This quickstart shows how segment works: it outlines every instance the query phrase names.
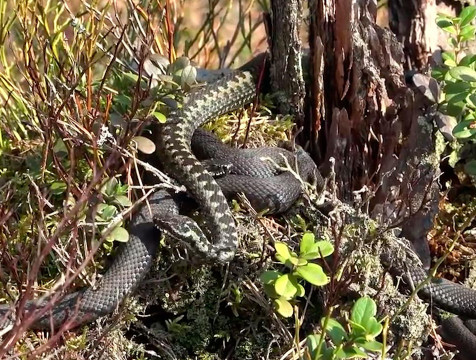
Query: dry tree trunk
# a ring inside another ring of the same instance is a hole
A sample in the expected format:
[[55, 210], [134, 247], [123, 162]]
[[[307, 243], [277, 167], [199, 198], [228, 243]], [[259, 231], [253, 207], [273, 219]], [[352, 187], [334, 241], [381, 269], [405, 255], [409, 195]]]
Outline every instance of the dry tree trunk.
[[291, 113], [295, 115], [298, 127], [302, 127], [304, 116], [304, 108], [305, 88], [301, 63], [301, 42], [299, 36], [299, 30], [302, 18], [302, 5], [301, 0], [271, 0], [272, 13], [271, 38], [271, 63], [270, 74], [272, 90], [279, 95], [278, 101], [279, 105], [279, 109], [281, 113]]
[[319, 146], [323, 150], [326, 163], [332, 156], [336, 162], [335, 173], [341, 199], [352, 200], [352, 190], [361, 189], [365, 184], [373, 190], [379, 181], [381, 164], [392, 158], [397, 151], [399, 135], [407, 133], [411, 123], [411, 117], [400, 118], [399, 113], [406, 109], [411, 99], [411, 92], [404, 83], [402, 62], [403, 53], [400, 45], [390, 31], [375, 25], [376, 9], [374, 1], [328, 0], [311, 0], [311, 52], [314, 56], [312, 66], [314, 81], [322, 85], [312, 97], [319, 99], [319, 107], [314, 113], [322, 116], [312, 120], [315, 132], [319, 123], [322, 129], [319, 135]]
[[[405, 228], [405, 218], [411, 218], [408, 228], [423, 227], [423, 221], [428, 231], [428, 220], [436, 211], [434, 204], [438, 194], [432, 191], [432, 196], [412, 203], [416, 191], [423, 194], [432, 190], [438, 162], [431, 164], [421, 164], [421, 156], [434, 152], [434, 141], [431, 122], [427, 114], [428, 104], [423, 97], [415, 94], [404, 81], [404, 53], [401, 45], [390, 31], [376, 25], [376, 6], [373, 0], [310, 0], [311, 19], [310, 40], [312, 59], [311, 72], [314, 84], [311, 99], [315, 105], [310, 132], [315, 134], [321, 127], [314, 149], [320, 149], [324, 159], [323, 169], [328, 168], [331, 158], [335, 159], [336, 186], [339, 198], [345, 201], [354, 201], [353, 191], [368, 188], [369, 211], [376, 215], [388, 212], [390, 205], [400, 216], [399, 220]], [[425, 241], [426, 231], [415, 234], [408, 232], [408, 237], [415, 242]], [[432, 212], [424, 212], [419, 218], [414, 215], [431, 202], [431, 206], [426, 208]], [[421, 127], [422, 118], [430, 130], [425, 132]]]
[[[310, 97], [311, 109], [305, 122], [305, 137], [311, 140], [311, 151], [321, 159], [321, 169], [326, 174], [329, 170], [332, 157], [335, 161], [335, 175], [338, 197], [344, 201], [354, 201], [354, 190], [367, 189], [368, 211], [376, 216], [393, 211], [397, 215], [391, 220], [408, 229], [406, 235], [427, 253], [426, 243], [421, 246], [436, 209], [434, 205], [437, 194], [432, 186], [437, 170], [437, 164], [421, 164], [421, 157], [434, 151], [433, 131], [425, 131], [420, 126], [422, 118], [432, 128], [428, 113], [428, 105], [422, 96], [416, 96], [406, 83], [404, 77], [404, 50], [391, 30], [380, 28], [376, 23], [377, 4], [371, 0], [309, 0], [310, 18], [309, 41], [311, 58], [309, 72], [311, 76]], [[300, 94], [301, 82], [299, 62], [296, 57], [300, 47], [297, 33], [299, 5], [296, 1], [285, 2], [274, 0], [273, 13], [272, 49], [274, 65], [271, 75], [279, 89], [285, 89], [291, 95]], [[419, 196], [420, 201], [414, 202], [416, 191], [421, 195], [431, 191], [431, 197]], [[423, 229], [417, 233], [409, 231], [416, 228]], [[428, 211], [420, 211], [424, 206]], [[290, 97], [295, 105], [295, 98]]]
[[438, 63], [440, 61], [439, 50], [441, 48], [445, 49], [448, 43], [446, 34], [438, 30], [436, 23], [437, 14], [441, 12], [450, 15], [454, 15], [458, 13], [462, 10], [462, 2], [457, 0], [416, 0], [412, 1], [404, 0], [388, 0], [388, 10], [389, 26], [403, 45], [405, 56], [405, 69], [416, 69], [419, 71], [427, 70], [429, 65], [434, 62]]
[[389, 16], [389, 24], [392, 31], [396, 34], [399, 41], [403, 44], [405, 56], [405, 69], [411, 69], [415, 68], [421, 71], [427, 68], [431, 54], [437, 49], [437, 27], [435, 22], [437, 13], [435, 0], [418, 0], [414, 1], [398, 0], [388, 0]]
[[[335, 159], [335, 179], [338, 199], [359, 205], [362, 209], [385, 224], [402, 226], [404, 234], [415, 246], [420, 255], [428, 255], [426, 236], [437, 210], [438, 189], [435, 185], [435, 177], [438, 171], [438, 159], [433, 155], [435, 151], [434, 134], [431, 120], [428, 114], [429, 105], [421, 94], [414, 92], [404, 80], [404, 51], [394, 34], [388, 29], [383, 29], [376, 24], [376, 2], [372, 0], [310, 0], [310, 42], [312, 58], [311, 71], [313, 81], [311, 99], [314, 106], [309, 132], [314, 135], [313, 148], [319, 151], [324, 161], [320, 169], [324, 171], [330, 167], [331, 157]], [[356, 195], [355, 190], [366, 190], [359, 193], [360, 199]], [[430, 157], [437, 162], [425, 161]]]

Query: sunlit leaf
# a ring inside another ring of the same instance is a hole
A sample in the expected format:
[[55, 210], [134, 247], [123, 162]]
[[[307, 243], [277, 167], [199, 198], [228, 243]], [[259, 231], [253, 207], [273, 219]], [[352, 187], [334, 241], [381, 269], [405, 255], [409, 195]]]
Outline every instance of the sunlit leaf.
[[297, 292], [298, 290], [296, 285], [297, 283], [292, 277], [290, 274], [283, 274], [285, 275], [281, 275], [275, 282], [275, 285], [274, 285], [276, 293], [281, 296], [287, 299], [291, 299]]
[[66, 183], [62, 182], [53, 182], [50, 187], [50, 190], [52, 194], [57, 195], [63, 194], [66, 191], [67, 187]]
[[286, 299], [282, 298], [279, 298], [274, 300], [274, 305], [277, 312], [284, 317], [291, 317], [293, 314], [293, 308], [291, 304]]
[[450, 75], [454, 78], [458, 80], [460, 80], [472, 82], [476, 81], [476, 71], [468, 67], [464, 66], [456, 66], [458, 67], [451, 68], [449, 71]]
[[374, 317], [376, 313], [377, 309], [375, 302], [371, 298], [367, 297], [362, 297], [356, 301], [352, 309], [351, 316], [351, 320], [356, 323], [361, 324], [364, 328], [368, 328], [366, 325], [370, 318]]
[[312, 263], [308, 263], [307, 265], [296, 268], [296, 274], [303, 278], [305, 280], [312, 284], [317, 286], [321, 286], [325, 285], [329, 282], [329, 278], [324, 272], [321, 266], [317, 264]]
[[276, 253], [281, 256], [282, 259], [287, 260], [291, 257], [291, 253], [287, 245], [288, 244], [286, 244], [282, 242], [276, 242], [275, 245]]
[[127, 230], [122, 227], [119, 226], [110, 232], [109, 237], [113, 239], [115, 241], [123, 242], [127, 242], [129, 239], [129, 234]]
[[308, 252], [314, 244], [315, 240], [314, 234], [310, 232], [306, 232], [303, 236], [301, 241], [300, 244], [300, 254], [304, 254]]
[[456, 125], [453, 130], [453, 134], [456, 138], [461, 139], [466, 139], [471, 137], [475, 135], [476, 133], [476, 128], [471, 128], [475, 122], [474, 120], [463, 120]]
[[470, 23], [476, 16], [476, 6], [466, 6], [461, 12], [459, 16], [460, 20], [459, 23], [461, 27], [463, 27]]

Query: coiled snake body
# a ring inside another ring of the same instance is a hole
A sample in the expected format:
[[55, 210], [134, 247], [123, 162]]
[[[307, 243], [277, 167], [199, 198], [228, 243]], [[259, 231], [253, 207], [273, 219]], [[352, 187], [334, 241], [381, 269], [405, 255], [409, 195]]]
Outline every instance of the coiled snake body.
[[[255, 96], [255, 72], [240, 71], [227, 76], [191, 95], [186, 105], [180, 110], [171, 114], [166, 124], [160, 128], [160, 135], [157, 142], [159, 156], [171, 174], [187, 188], [189, 194], [197, 203], [206, 220], [205, 233], [191, 218], [179, 215], [179, 204], [175, 196], [165, 191], [158, 191], [149, 199], [150, 207], [144, 205], [134, 217], [129, 227], [130, 240], [123, 246], [96, 288], [89, 288], [66, 296], [47, 311], [43, 309], [48, 300], [27, 302], [25, 308], [29, 312], [42, 312], [32, 327], [42, 329], [61, 326], [67, 319], [71, 328], [111, 313], [125, 297], [135, 289], [148, 271], [156, 254], [159, 242], [160, 231], [157, 227], [193, 247], [204, 257], [222, 262], [232, 260], [237, 244], [237, 233], [232, 215], [220, 186], [226, 191], [229, 196], [243, 191], [258, 210], [268, 209], [270, 213], [282, 212], [289, 208], [301, 193], [301, 183], [289, 173], [276, 174], [268, 164], [262, 161], [256, 162], [256, 155], [270, 157], [278, 163], [283, 154], [289, 161], [294, 155], [282, 149], [266, 148], [252, 150], [247, 153], [240, 150], [225, 152], [225, 147], [214, 138], [201, 132], [197, 133], [194, 147], [204, 158], [217, 157], [233, 166], [229, 174], [219, 179], [219, 185], [191, 152], [191, 138], [198, 126], [213, 118], [252, 101]], [[314, 163], [306, 153], [298, 151], [297, 158], [299, 173], [304, 180], [314, 175], [322, 186], [322, 180]], [[11, 305], [0, 305], [0, 330], [11, 321]], [[250, 170], [253, 176], [260, 177], [255, 180], [250, 177]]]
[[[225, 197], [237, 192], [245, 192], [255, 207], [267, 208], [274, 212], [283, 211], [292, 204], [300, 193], [300, 182], [292, 182], [292, 175], [288, 173], [263, 175], [260, 179], [255, 179], [258, 175], [253, 173], [255, 165], [241, 167], [237, 164], [230, 174], [216, 180], [197, 159], [191, 151], [192, 136], [200, 125], [222, 114], [240, 107], [254, 99], [256, 91], [257, 70], [248, 64], [245, 69], [226, 76], [191, 95], [186, 105], [181, 109], [172, 113], [165, 125], [161, 126], [157, 143], [159, 156], [171, 175], [187, 188], [188, 193], [197, 202], [205, 219], [205, 229], [201, 228], [190, 218], [179, 215], [179, 207], [174, 196], [164, 191], [158, 191], [149, 199], [151, 212], [147, 206], [143, 206], [129, 226], [130, 239], [122, 248], [96, 289], [89, 288], [66, 296], [50, 310], [41, 315], [33, 327], [46, 329], [59, 326], [67, 319], [73, 318], [71, 325], [76, 326], [112, 312], [128, 293], [133, 291], [150, 268], [158, 247], [160, 232], [154, 224], [154, 220], [161, 229], [185, 242], [205, 257], [223, 262], [231, 260], [237, 247], [237, 234], [236, 227]], [[420, 292], [439, 307], [454, 313], [476, 318], [476, 292], [446, 280], [434, 280]], [[214, 140], [210, 138], [205, 141], [197, 140], [195, 150], [202, 153], [203, 159], [209, 157], [236, 164], [246, 157], [256, 159], [257, 153], [242, 156], [239, 160], [219, 157], [227, 151]], [[305, 177], [316, 177], [322, 186], [322, 180], [313, 162], [305, 154], [298, 155], [298, 168]], [[422, 282], [428, 275], [422, 268], [412, 267], [404, 271], [398, 270], [415, 284]], [[10, 305], [1, 305], [0, 310], [0, 328], [5, 326]], [[41, 311], [44, 304], [34, 300], [25, 304], [28, 311]], [[282, 150], [263, 152], [268, 156], [289, 156]], [[196, 137], [206, 139], [209, 135], [198, 130]], [[210, 144], [201, 148], [200, 142]], [[279, 179], [275, 176], [286, 176]]]

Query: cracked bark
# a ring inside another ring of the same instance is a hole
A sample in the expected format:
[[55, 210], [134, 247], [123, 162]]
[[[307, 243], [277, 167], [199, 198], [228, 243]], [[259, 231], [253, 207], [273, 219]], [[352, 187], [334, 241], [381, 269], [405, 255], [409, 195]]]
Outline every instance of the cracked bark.
[[439, 12], [454, 16], [462, 10], [462, 2], [455, 0], [388, 0], [388, 12], [390, 29], [396, 34], [397, 38], [403, 45], [405, 56], [405, 70], [416, 69], [419, 71], [427, 71], [430, 64], [440, 62], [440, 48], [444, 49], [448, 47], [448, 35], [439, 30], [436, 24], [437, 15]]
[[[415, 217], [415, 205], [411, 199], [415, 197], [415, 189], [421, 193], [432, 184], [436, 169], [428, 170], [428, 176], [419, 178], [423, 171], [415, 159], [430, 149], [433, 141], [431, 134], [427, 142], [415, 135], [419, 129], [418, 121], [428, 115], [428, 105], [407, 86], [404, 77], [404, 51], [393, 33], [376, 25], [376, 6], [372, 0], [310, 0], [311, 20], [310, 40], [312, 60], [311, 71], [311, 101], [315, 107], [308, 131], [313, 137], [313, 148], [324, 161], [321, 167], [324, 173], [328, 172], [331, 158], [335, 159], [336, 186], [340, 200], [355, 201], [355, 190], [367, 189], [362, 196], [369, 201], [369, 211], [382, 212], [382, 205], [387, 210], [388, 203], [398, 207], [402, 219], [411, 215], [420, 226], [426, 219]], [[415, 242], [424, 240], [425, 233], [413, 235]], [[403, 211], [402, 207], [414, 210]]]
[[303, 124], [304, 118], [304, 108], [305, 88], [301, 60], [301, 43], [299, 35], [302, 13], [302, 5], [301, 0], [271, 0], [272, 18], [271, 41], [271, 66], [270, 70], [271, 86], [274, 92], [278, 95], [279, 111], [284, 114], [291, 113], [295, 115], [296, 122], [300, 128]]

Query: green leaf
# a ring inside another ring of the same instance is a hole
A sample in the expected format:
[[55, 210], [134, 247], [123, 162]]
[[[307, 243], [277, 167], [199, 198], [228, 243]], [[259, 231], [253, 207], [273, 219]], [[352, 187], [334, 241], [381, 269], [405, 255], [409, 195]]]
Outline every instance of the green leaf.
[[127, 80], [131, 82], [129, 83], [135, 83], [139, 80], [139, 76], [138, 75], [131, 72], [123, 72], [121, 75]]
[[293, 276], [289, 274], [284, 274], [279, 277], [275, 282], [274, 287], [277, 294], [287, 299], [291, 299], [296, 294], [298, 290], [297, 286], [297, 282]]
[[453, 34], [456, 34], [456, 29], [454, 25], [449, 19], [445, 18], [437, 18], [436, 22], [438, 27], [439, 27], [444, 30]]
[[465, 102], [461, 101], [462, 102], [454, 103], [450, 103], [446, 104], [445, 110], [445, 114], [455, 117], [459, 117], [464, 110], [466, 106]]
[[317, 247], [319, 253], [324, 257], [326, 257], [330, 255], [334, 252], [334, 248], [333, 244], [326, 240], [322, 240], [315, 243], [315, 247]]
[[342, 349], [342, 351], [338, 351], [336, 355], [339, 357], [346, 359], [357, 358], [361, 358], [366, 359], [368, 358], [368, 354], [361, 350], [357, 347], [357, 346], [353, 345], [349, 348]]
[[114, 200], [120, 205], [124, 207], [128, 207], [132, 206], [132, 203], [128, 197], [124, 195], [117, 195]]
[[287, 260], [294, 266], [298, 266], [301, 262], [301, 260], [307, 261], [304, 259], [299, 259], [295, 253], [291, 253], [291, 257]]
[[462, 92], [464, 93], [452, 94], [446, 94], [446, 100], [449, 105], [460, 103], [464, 103], [466, 100], [466, 98], [469, 94], [469, 92]]
[[305, 290], [303, 286], [301, 284], [297, 283], [297, 291], [295, 295], [295, 297], [303, 297], [305, 294]]
[[322, 240], [322, 241], [315, 242], [310, 250], [305, 254], [302, 257], [308, 260], [317, 259], [317, 258], [321, 258], [321, 253], [323, 257], [326, 257], [330, 255], [334, 252], [334, 246], [330, 242], [326, 240]]
[[471, 128], [475, 122], [474, 120], [463, 120], [456, 125], [453, 130], [453, 134], [456, 138], [461, 139], [466, 139], [471, 137], [475, 135], [476, 133], [476, 128]]
[[165, 123], [166, 121], [166, 116], [160, 112], [159, 112], [156, 111], [151, 114], [156, 117], [157, 120], [161, 123]]
[[443, 52], [442, 55], [443, 63], [448, 66], [450, 67], [454, 67], [457, 65], [456, 62], [456, 57], [454, 52], [449, 52]]
[[367, 328], [366, 324], [368, 323], [369, 319], [376, 315], [377, 309], [375, 302], [371, 298], [367, 297], [363, 297], [358, 299], [354, 305], [352, 309], [351, 316], [351, 320], [356, 323], [361, 325], [365, 328]]
[[[289, 265], [289, 260], [285, 258], [278, 254], [276, 254], [275, 257], [279, 262], [285, 265]], [[291, 267], [293, 266], [288, 266]]]
[[468, 66], [475, 62], [476, 60], [476, 55], [474, 54], [469, 54], [465, 56], [464, 56], [460, 61], [459, 65], [464, 66]]
[[274, 300], [274, 305], [277, 312], [284, 317], [291, 317], [293, 314], [293, 308], [291, 304], [285, 299], [281, 297], [279, 298]]
[[476, 6], [467, 6], [469, 7], [465, 7], [461, 12], [459, 16], [460, 20], [459, 23], [461, 27], [462, 27], [470, 23], [476, 16]]
[[299, 267], [296, 269], [295, 273], [310, 283], [317, 286], [321, 286], [325, 285], [329, 282], [329, 278], [327, 276], [320, 265], [312, 263], [308, 263], [307, 265]]
[[468, 105], [474, 109], [476, 109], [476, 94], [474, 93], [473, 93], [468, 96], [467, 96], [466, 100]]
[[464, 66], [456, 66], [458, 67], [451, 68], [449, 71], [450, 75], [454, 78], [458, 80], [460, 80], [472, 82], [476, 81], [476, 71], [468, 67]]
[[476, 176], [476, 160], [471, 160], [467, 162], [466, 162], [464, 166], [464, 168], [465, 172], [469, 175]]
[[442, 53], [442, 59], [445, 60], [453, 60], [451, 61], [456, 62], [456, 56], [454, 51], [446, 51]]
[[123, 94], [119, 94], [115, 97], [115, 101], [119, 104], [123, 106], [124, 108], [128, 108], [131, 104], [132, 101], [130, 97]]
[[314, 234], [310, 232], [306, 232], [303, 236], [301, 241], [300, 244], [300, 254], [302, 255], [310, 251], [310, 250], [314, 244], [315, 240], [315, 238]]
[[117, 213], [117, 209], [115, 206], [111, 205], [107, 205], [100, 210], [100, 214], [102, 218], [106, 221], [108, 221], [112, 219]]
[[264, 284], [263, 287], [266, 294], [269, 298], [274, 299], [281, 297], [276, 293], [274, 286], [274, 282], [269, 284]]
[[115, 241], [123, 242], [127, 242], [129, 239], [129, 234], [127, 230], [122, 227], [119, 226], [112, 230], [108, 237]]
[[53, 182], [50, 187], [50, 190], [53, 195], [60, 195], [64, 193], [66, 191], [67, 187], [66, 183], [62, 182]]
[[360, 338], [358, 337], [362, 338], [362, 341], [365, 341], [366, 339], [365, 337], [367, 333], [367, 330], [362, 324], [354, 322], [355, 321], [349, 320], [349, 324], [351, 325], [352, 329], [352, 337], [355, 339]]
[[[342, 325], [336, 320], [332, 318], [329, 318], [325, 330], [328, 335], [332, 340], [336, 346], [340, 345], [343, 341], [348, 339], [348, 336], [346, 331]], [[322, 317], [321, 322], [321, 326], [323, 327], [326, 319]]]
[[284, 260], [285, 261], [290, 259], [291, 257], [291, 253], [287, 245], [283, 242], [276, 242], [275, 245], [276, 253], [282, 258], [277, 260], [281, 261], [279, 262], [285, 263], [281, 260]]
[[272, 270], [274, 271], [267, 271], [263, 272], [260, 276], [260, 280], [265, 284], [269, 284], [272, 283], [278, 279], [281, 274], [280, 272], [276, 271]]
[[375, 352], [379, 352], [382, 350], [383, 346], [383, 344], [377, 341], [368, 341], [360, 345], [364, 348], [364, 349]]
[[451, 82], [446, 84], [444, 88], [444, 92], [447, 94], [459, 94], [465, 92], [470, 89], [472, 88], [470, 83], [461, 81], [456, 81], [458, 82]]
[[448, 70], [446, 67], [436, 67], [432, 69], [431, 74], [432, 77], [439, 81], [443, 81], [444, 78]]
[[101, 193], [107, 196], [112, 196], [115, 192], [116, 186], [118, 185], [118, 181], [116, 178], [112, 177], [107, 180], [104, 185], [101, 189]]
[[460, 31], [461, 40], [463, 41], [466, 41], [474, 39], [475, 33], [475, 26], [471, 25], [469, 25], [465, 27]]
[[454, 38], [450, 38], [449, 42], [453, 48], [456, 48], [454, 49], [458, 48], [459, 44], [458, 46], [458, 41]]
[[366, 335], [366, 340], [370, 341], [371, 340], [380, 334], [383, 328], [383, 327], [374, 316], [367, 321], [366, 327], [367, 337]]
[[317, 359], [317, 355], [322, 353], [326, 348], [325, 341], [322, 341], [320, 350], [318, 347], [321, 340], [322, 334], [311, 334], [313, 335], [308, 335], [306, 339], [306, 344], [309, 351], [312, 359]]

